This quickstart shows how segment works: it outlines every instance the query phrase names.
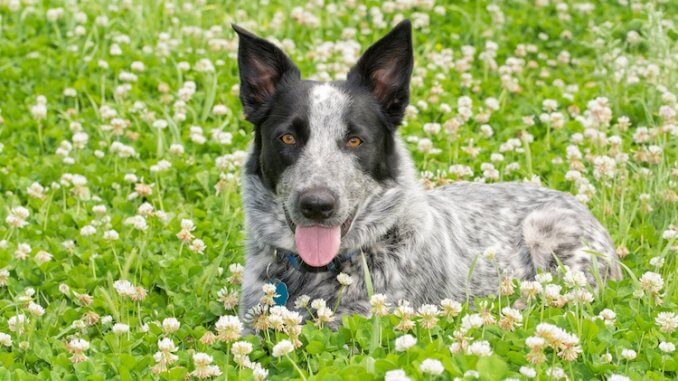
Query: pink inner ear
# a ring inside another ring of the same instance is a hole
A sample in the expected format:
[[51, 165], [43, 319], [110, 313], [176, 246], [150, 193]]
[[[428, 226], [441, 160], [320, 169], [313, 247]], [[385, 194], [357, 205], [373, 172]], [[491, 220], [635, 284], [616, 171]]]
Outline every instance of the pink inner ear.
[[382, 68], [376, 70], [372, 72], [373, 93], [379, 100], [383, 102], [387, 100], [389, 94], [391, 89], [390, 83], [392, 82], [393, 78], [393, 68]]
[[263, 65], [254, 59], [251, 64], [256, 74], [251, 80], [250, 83], [255, 90], [255, 98], [257, 102], [263, 102], [265, 99], [273, 94], [275, 90], [275, 85], [279, 78], [277, 71], [272, 67]]

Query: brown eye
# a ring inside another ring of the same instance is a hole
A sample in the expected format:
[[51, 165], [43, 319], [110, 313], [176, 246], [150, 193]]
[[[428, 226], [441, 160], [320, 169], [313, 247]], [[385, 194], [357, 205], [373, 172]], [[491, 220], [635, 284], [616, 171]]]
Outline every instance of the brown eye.
[[346, 146], [349, 148], [356, 148], [362, 144], [363, 142], [360, 138], [356, 137], [350, 137], [346, 142]]
[[280, 137], [280, 139], [284, 144], [288, 145], [292, 145], [296, 144], [296, 140], [292, 134], [284, 134], [284, 135]]

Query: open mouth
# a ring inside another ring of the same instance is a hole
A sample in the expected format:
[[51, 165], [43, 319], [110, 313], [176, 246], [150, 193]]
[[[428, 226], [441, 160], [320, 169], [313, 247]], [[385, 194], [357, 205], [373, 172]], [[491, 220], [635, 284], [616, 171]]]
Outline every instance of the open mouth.
[[295, 235], [295, 241], [297, 252], [303, 261], [307, 264], [314, 267], [320, 267], [325, 266], [331, 262], [339, 252], [342, 237], [347, 233], [353, 221], [354, 213], [351, 214], [341, 225], [328, 227], [319, 225], [301, 226], [297, 226], [290, 217], [285, 207], [283, 207], [288, 225]]

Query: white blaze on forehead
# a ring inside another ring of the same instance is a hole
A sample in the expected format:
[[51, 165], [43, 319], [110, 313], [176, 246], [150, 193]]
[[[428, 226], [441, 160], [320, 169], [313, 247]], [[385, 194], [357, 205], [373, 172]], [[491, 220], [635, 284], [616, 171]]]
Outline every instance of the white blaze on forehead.
[[344, 136], [345, 132], [345, 124], [343, 120], [343, 116], [349, 105], [349, 97], [338, 88], [328, 84], [321, 84], [313, 87], [310, 92], [309, 96], [310, 100], [309, 115], [310, 139], [312, 141], [334, 142]]
[[[352, 156], [341, 150], [338, 143], [346, 136], [346, 125], [343, 119], [349, 105], [350, 100], [349, 96], [336, 87], [329, 84], [320, 84], [311, 88], [309, 95], [309, 139], [303, 148], [302, 155], [295, 165], [296, 178], [295, 185], [300, 189], [304, 189], [317, 186], [328, 186], [341, 183], [341, 178], [352, 172]], [[341, 193], [337, 187], [332, 187], [335, 193]]]

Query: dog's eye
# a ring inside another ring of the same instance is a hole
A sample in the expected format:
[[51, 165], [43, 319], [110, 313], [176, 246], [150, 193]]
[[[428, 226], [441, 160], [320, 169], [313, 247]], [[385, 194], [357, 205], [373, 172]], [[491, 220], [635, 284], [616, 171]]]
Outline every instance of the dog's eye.
[[294, 136], [293, 135], [288, 133], [283, 135], [279, 138], [284, 144], [288, 145], [292, 145], [296, 144], [296, 140]]
[[346, 144], [347, 147], [352, 148], [356, 148], [362, 144], [364, 142], [359, 138], [354, 136], [347, 139]]

